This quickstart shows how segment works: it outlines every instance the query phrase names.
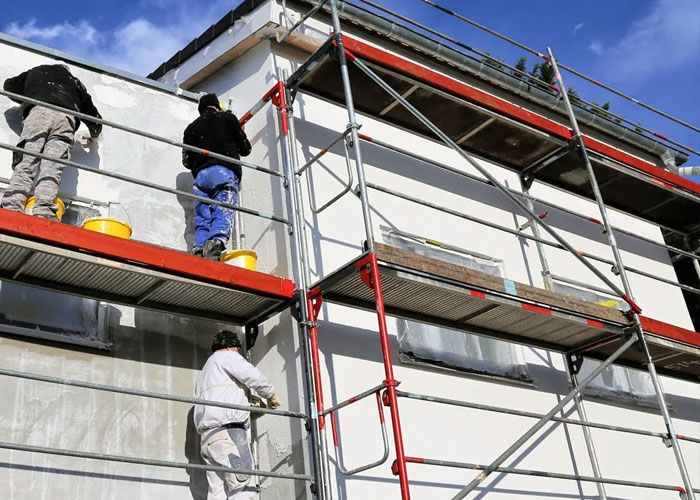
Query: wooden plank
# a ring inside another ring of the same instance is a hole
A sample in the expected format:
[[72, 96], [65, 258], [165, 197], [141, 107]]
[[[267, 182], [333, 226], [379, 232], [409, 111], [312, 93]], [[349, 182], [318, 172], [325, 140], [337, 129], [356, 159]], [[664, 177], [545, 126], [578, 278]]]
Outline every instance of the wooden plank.
[[[375, 243], [375, 249], [378, 259], [382, 261], [460, 282], [469, 285], [502, 293], [510, 294], [506, 287], [506, 280], [500, 277], [422, 255], [380, 243]], [[508, 285], [514, 285], [516, 292], [515, 298], [520, 298], [554, 307], [621, 324], [629, 324], [627, 317], [619, 310], [602, 306], [521, 283], [511, 281]], [[511, 291], [513, 286], [508, 286]]]

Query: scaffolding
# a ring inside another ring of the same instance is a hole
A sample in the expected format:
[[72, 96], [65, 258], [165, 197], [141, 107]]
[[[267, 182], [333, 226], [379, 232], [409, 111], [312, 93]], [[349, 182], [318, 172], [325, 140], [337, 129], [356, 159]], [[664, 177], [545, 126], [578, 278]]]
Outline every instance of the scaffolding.
[[[300, 322], [311, 340], [319, 428], [325, 429], [325, 419], [329, 415], [339, 474], [351, 475], [382, 464], [388, 459], [382, 407], [378, 407], [386, 451], [381, 459], [351, 470], [344, 469], [338, 445], [337, 410], [374, 395], [390, 408], [395, 456], [391, 471], [398, 476], [402, 499], [410, 499], [407, 463], [471, 469], [482, 471], [453, 498], [465, 498], [493, 472], [563, 479], [596, 483], [600, 498], [607, 498], [604, 486], [610, 484], [679, 492], [682, 498], [695, 500], [696, 496], [677, 440], [688, 437], [676, 435], [654, 363], [655, 336], [650, 320], [641, 316], [641, 308], [635, 303], [627, 276], [628, 271], [659, 279], [641, 270], [628, 268], [623, 263], [609, 218], [589, 152], [601, 155], [601, 146], [581, 132], [552, 52], [545, 59], [555, 70], [558, 94], [563, 98], [570, 123], [559, 150], [539, 152], [545, 156], [521, 170], [522, 194], [503, 185], [458, 144], [496, 120], [492, 117], [471, 129], [457, 142], [410, 103], [408, 98], [418, 87], [415, 81], [397, 91], [377, 71], [397, 82], [398, 65], [381, 64], [379, 50], [369, 48], [362, 54], [374, 64], [368, 63], [351, 48], [364, 48], [361, 43], [342, 35], [337, 1], [330, 1], [333, 36], [290, 77], [284, 76], [290, 97], [306, 90], [347, 107], [348, 123], [346, 129], [301, 168], [292, 150], [283, 157], [297, 178], [341, 139], [353, 152], [358, 182], [355, 192], [360, 198], [365, 231], [365, 254], [310, 287], [301, 284], [309, 299]], [[557, 322], [572, 323], [572, 310], [558, 310], [549, 303], [520, 301], [514, 305], [491, 289], [472, 285], [431, 268], [415, 263], [419, 256], [399, 256], [399, 251], [374, 242], [367, 189], [373, 189], [536, 241], [548, 291], [554, 278], [547, 265], [542, 246], [547, 245], [570, 252], [630, 308], [617, 322], [580, 314], [576, 320], [591, 328], [576, 327], [574, 344], [566, 345], [567, 335], [543, 343], [532, 327], [526, 332], [504, 328], [507, 323], [518, 325], [539, 314], [546, 317], [538, 324], [552, 323], [565, 332]], [[573, 390], [545, 415], [537, 414], [399, 391], [394, 375], [385, 314], [445, 325], [501, 339], [551, 349], [565, 354]], [[399, 397], [535, 418], [539, 421], [490, 464], [475, 464], [407, 456], [404, 449], [398, 404]], [[464, 213], [432, 204], [365, 181], [361, 141], [369, 142], [442, 169], [483, 182], [499, 190], [530, 222], [516, 231]], [[386, 379], [382, 383], [329, 408], [324, 408], [319, 361], [317, 317], [323, 300], [376, 311]], [[589, 262], [601, 258], [578, 251], [545, 222], [546, 214], [537, 214], [528, 191], [537, 172], [573, 151], [581, 157], [590, 185], [590, 195], [600, 210], [600, 219], [582, 217], [599, 226], [607, 236], [614, 260], [603, 259], [622, 280], [621, 288]], [[608, 365], [621, 361], [632, 345], [641, 346], [642, 359], [625, 360], [625, 365], [648, 368], [667, 432], [655, 433], [587, 421], [581, 393]], [[482, 179], [359, 133], [349, 67], [358, 75], [370, 80], [391, 97], [390, 103], [362, 110], [395, 123], [386, 113], [399, 107], [478, 171]], [[602, 476], [588, 428], [598, 428], [641, 435], [653, 435], [673, 449], [683, 486], [621, 480]], [[594, 473], [593, 477], [505, 467], [503, 463], [548, 422], [563, 422], [581, 426]], [[286, 110], [280, 111], [282, 133], [286, 152], [290, 141], [295, 144], [292, 101], [288, 96]], [[453, 309], [461, 305], [457, 318], [420, 308], [431, 300], [447, 300]], [[593, 356], [603, 362], [580, 382], [577, 377], [584, 356]], [[578, 410], [579, 420], [555, 416], [572, 401]], [[698, 381], [692, 367], [686, 375], [664, 369], [664, 373]], [[329, 83], [329, 73], [339, 68], [341, 84]], [[294, 249], [307, 258], [303, 234]], [[326, 446], [322, 450], [322, 475], [328, 475]], [[696, 364], [700, 345], [694, 338], [691, 347]], [[487, 316], [480, 330], [468, 321]], [[320, 491], [332, 499], [327, 477]], [[324, 205], [324, 209], [346, 193], [347, 187]], [[549, 234], [557, 243], [541, 238], [539, 229]], [[296, 208], [303, 222], [303, 207], [301, 199]], [[697, 260], [699, 256], [682, 250], [684, 255]], [[328, 2], [318, 2], [312, 12], [317, 11]], [[533, 231], [532, 237], [522, 232], [529, 226]], [[318, 90], [323, 84], [333, 87]], [[293, 183], [300, 190], [300, 181]], [[692, 287], [686, 291], [700, 292]]]
[[[698, 230], [697, 220], [689, 222], [668, 212], [671, 205], [679, 212], [700, 206], [700, 190], [681, 178], [649, 166], [582, 133], [552, 51], [545, 57], [557, 76], [556, 94], [563, 98], [570, 126], [566, 127], [541, 119], [536, 130], [527, 121], [535, 118], [494, 101], [483, 104], [472, 88], [468, 107], [463, 87], [445, 92], [446, 79], [434, 79], [435, 96], [482, 119], [467, 130], [445, 132], [409, 100], [409, 95], [434, 77], [425, 69], [401, 72], [391, 57], [343, 34], [338, 0], [322, 0], [276, 39], [282, 42], [312, 16], [329, 11], [333, 30], [327, 42], [291, 75], [282, 71], [281, 78], [240, 120], [243, 125], [270, 102], [277, 109], [283, 173], [200, 149], [167, 138], [4, 91], [0, 95], [55, 110], [179, 148], [237, 164], [276, 177], [287, 191], [288, 218], [198, 197], [193, 194], [67, 160], [50, 159], [67, 166], [283, 224], [289, 229], [295, 281], [209, 262], [178, 252], [135, 241], [115, 242], [108, 236], [4, 211], [0, 219], [0, 279], [162, 312], [221, 320], [245, 327], [248, 348], [254, 346], [259, 323], [290, 307], [298, 323], [307, 407], [304, 413], [243, 406], [0, 369], [1, 376], [183, 403], [209, 405], [289, 418], [303, 422], [309, 434], [310, 474], [293, 474], [235, 469], [1, 442], [0, 448], [150, 466], [230, 472], [308, 482], [316, 498], [332, 500], [327, 422], [328, 418], [339, 474], [352, 475], [386, 464], [392, 451], [384, 413], [389, 408], [395, 457], [390, 469], [398, 478], [402, 500], [411, 499], [408, 463], [475, 470], [480, 473], [453, 498], [465, 498], [492, 473], [516, 474], [594, 483], [602, 500], [606, 498], [605, 484], [678, 492], [684, 500], [697, 499], [678, 441], [700, 444], [700, 438], [676, 434], [657, 372], [691, 381], [700, 380], [700, 341], [697, 333], [646, 318], [635, 301], [626, 273], [633, 273], [698, 294], [700, 290], [624, 265], [614, 236], [616, 232], [700, 262], [699, 255], [611, 226], [599, 176], [606, 175], [605, 183], [624, 182], [654, 190], [665, 210], [648, 210], [616, 198], [613, 207], [685, 235]], [[572, 390], [546, 415], [402, 391], [395, 377], [386, 318], [390, 314], [565, 354]], [[375, 242], [368, 193], [371, 189], [536, 242], [542, 266], [545, 291], [450, 265]], [[398, 400], [402, 398], [536, 419], [536, 423], [489, 465], [407, 455], [404, 447]], [[305, 220], [302, 178], [322, 156], [342, 141], [348, 176], [341, 191], [320, 207], [309, 197], [312, 212], [320, 213], [348, 194], [356, 195], [361, 203], [365, 240], [364, 253], [316, 283], [312, 282]], [[364, 142], [496, 189], [529, 221], [516, 230], [366, 181], [361, 149]], [[318, 336], [318, 315], [324, 301], [376, 312], [385, 379], [370, 389], [329, 407], [324, 404]], [[592, 380], [613, 363], [649, 370], [666, 432], [658, 432], [588, 421], [581, 395]], [[603, 477], [598, 463], [590, 428], [655, 438], [674, 450], [681, 486]], [[392, 124], [391, 110], [401, 108], [418, 124], [408, 129], [436, 137], [480, 173], [480, 177], [360, 133], [353, 95], [358, 78], [384, 91], [391, 103], [374, 109], [363, 104], [363, 112], [382, 116]], [[594, 476], [503, 467], [505, 461], [549, 422], [581, 426]], [[310, 91], [332, 71], [337, 75], [326, 97], [346, 107], [348, 124], [326, 147], [303, 165], [298, 158], [293, 104], [298, 92]], [[347, 469], [343, 462], [337, 415], [340, 410], [372, 396], [376, 399], [383, 446], [381, 458]], [[553, 280], [581, 284], [550, 272], [543, 246], [570, 253], [602, 282], [601, 291], [619, 296], [630, 310], [623, 312], [560, 296], [552, 291]], [[551, 226], [537, 207], [553, 207], [602, 228], [614, 257], [610, 260], [577, 250]], [[530, 138], [537, 137], [536, 155], [520, 162], [498, 156], [473, 141], [492, 124], [509, 127]], [[528, 195], [533, 180], [543, 181], [596, 202], [601, 219], [588, 217]], [[553, 165], [576, 156], [591, 185], [586, 190], [576, 189], [551, 175]], [[521, 175], [522, 192], [505, 186], [475, 159], [471, 152], [503, 162]], [[581, 381], [578, 376], [584, 357], [600, 360], [600, 364]], [[611, 265], [622, 287], [593, 265], [591, 260]], [[0, 142], [0, 148], [45, 159], [45, 155]], [[557, 416], [570, 402], [576, 406], [579, 419]], [[201, 304], [197, 309], [182, 308], [194, 298]], [[436, 299], [445, 303], [439, 310], [428, 306]], [[388, 81], [408, 86], [396, 91]], [[540, 230], [555, 240], [543, 239]]]

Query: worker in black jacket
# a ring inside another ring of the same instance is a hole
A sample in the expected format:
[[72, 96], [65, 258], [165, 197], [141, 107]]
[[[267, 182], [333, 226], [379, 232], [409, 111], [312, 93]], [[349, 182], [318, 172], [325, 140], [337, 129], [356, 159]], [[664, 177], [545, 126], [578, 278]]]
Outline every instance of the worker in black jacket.
[[[216, 94], [206, 94], [200, 99], [198, 108], [200, 116], [187, 127], [184, 133], [183, 143], [202, 149], [237, 159], [251, 153], [251, 145], [237, 118], [230, 112], [222, 111]], [[206, 155], [184, 150], [182, 154], [183, 165], [191, 171], [194, 178], [194, 191], [196, 195], [232, 205], [237, 205], [239, 185], [241, 180], [241, 165], [212, 158]], [[233, 223], [233, 210], [221, 206], [195, 201], [195, 236], [192, 254], [218, 261], [231, 235]]]
[[[13, 93], [96, 117], [101, 117], [85, 87], [71, 72], [66, 62], [37, 66], [4, 82], [4, 90]], [[13, 157], [13, 175], [0, 204], [2, 208], [22, 212], [33, 187], [36, 203], [32, 214], [55, 221], [58, 208], [55, 202], [64, 165], [50, 160], [42, 160], [28, 154], [16, 153]], [[18, 146], [29, 151], [64, 160], [70, 159], [71, 148], [74, 141], [74, 134], [80, 124], [80, 120], [68, 114], [26, 103], [18, 98], [16, 102], [20, 103], [23, 116], [23, 128]], [[94, 140], [100, 135], [102, 124], [85, 121], [90, 133], [88, 140]]]

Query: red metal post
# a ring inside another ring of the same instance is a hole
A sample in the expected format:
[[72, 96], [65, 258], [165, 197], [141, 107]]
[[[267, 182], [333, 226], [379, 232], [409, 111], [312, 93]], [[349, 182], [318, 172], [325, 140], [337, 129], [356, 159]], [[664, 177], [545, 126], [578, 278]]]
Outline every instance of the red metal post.
[[390, 411], [397, 458], [395, 463], [396, 467], [391, 470], [398, 474], [401, 488], [402, 500], [410, 500], [410, 495], [402, 433], [398, 407], [398, 401], [396, 389], [397, 383], [394, 377], [390, 343], [387, 328], [385, 310], [376, 253], [370, 253], [367, 260], [370, 269], [371, 285], [374, 291], [379, 330], [385, 373], [385, 382]]
[[308, 308], [309, 320], [311, 324], [309, 328], [309, 332], [313, 373], [316, 389], [316, 398], [319, 426], [322, 432], [325, 428], [325, 417], [323, 414], [324, 408], [322, 384], [319, 357], [319, 349], [316, 320], [322, 303], [322, 296], [311, 296], [311, 292], [307, 300]]

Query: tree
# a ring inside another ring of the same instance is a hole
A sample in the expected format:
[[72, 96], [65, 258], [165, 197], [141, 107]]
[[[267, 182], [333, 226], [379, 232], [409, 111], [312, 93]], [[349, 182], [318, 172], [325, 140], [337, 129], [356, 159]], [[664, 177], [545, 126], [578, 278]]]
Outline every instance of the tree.
[[577, 92], [573, 87], [569, 87], [567, 91], [568, 96], [572, 104], [576, 105], [581, 103], [581, 98], [580, 98], [578, 93]]
[[536, 63], [530, 72], [531, 75], [543, 81], [549, 85], [554, 85], [554, 71], [550, 65], [546, 63]]
[[485, 52], [485, 57], [481, 58], [486, 65], [493, 67], [497, 69], [503, 70], [505, 61], [502, 59], [491, 56], [489, 52]]
[[590, 103], [597, 107], [592, 106], [590, 109], [593, 113], [610, 120], [610, 114], [606, 111], [609, 111], [611, 103], [608, 101], [602, 105], [595, 102]]
[[[517, 60], [516, 65], [515, 63], [515, 68], [521, 72], [526, 73], [527, 73], [527, 58], [523, 56]], [[515, 74], [519, 74], [520, 73], [512, 72]]]

